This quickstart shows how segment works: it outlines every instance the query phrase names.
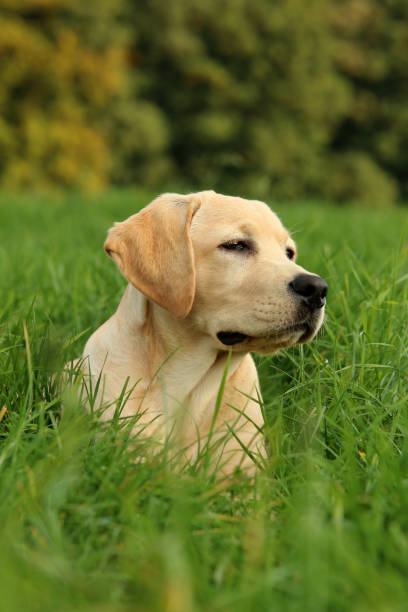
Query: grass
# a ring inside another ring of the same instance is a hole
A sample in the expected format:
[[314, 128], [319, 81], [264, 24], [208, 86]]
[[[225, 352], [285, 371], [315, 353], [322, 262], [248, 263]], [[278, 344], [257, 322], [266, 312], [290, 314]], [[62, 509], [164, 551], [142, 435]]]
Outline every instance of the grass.
[[108, 226], [146, 204], [149, 196], [124, 192], [93, 199], [0, 196], [0, 587], [2, 612], [25, 610], [111, 612], [134, 611], [158, 612], [278, 610], [301, 611], [406, 611], [408, 596], [408, 347], [407, 212], [399, 209], [384, 212], [303, 204], [275, 207], [298, 241], [301, 264], [327, 278], [330, 288], [325, 329], [311, 345], [290, 349], [270, 358], [257, 357], [268, 420], [266, 432], [272, 452], [268, 468], [252, 483], [238, 476], [233, 484], [223, 483], [191, 468], [177, 474], [168, 469], [165, 452], [144, 462], [136, 461], [142, 450], [130, 447], [127, 426], [118, 418], [106, 427], [69, 401], [60, 422], [60, 401], [49, 376], [69, 357], [79, 356], [87, 336], [114, 311], [125, 283], [101, 249]]

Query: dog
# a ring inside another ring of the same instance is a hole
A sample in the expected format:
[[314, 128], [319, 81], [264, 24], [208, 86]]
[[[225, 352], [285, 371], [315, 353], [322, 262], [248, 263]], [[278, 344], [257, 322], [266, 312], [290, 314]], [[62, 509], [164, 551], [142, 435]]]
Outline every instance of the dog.
[[104, 247], [106, 252], [117, 264], [128, 284], [115, 314], [92, 334], [86, 344], [82, 360], [83, 374], [100, 381], [97, 402], [108, 406], [104, 413], [105, 420], [112, 418], [125, 384], [130, 391], [121, 413], [123, 417], [139, 415], [134, 429], [161, 445], [170, 435], [188, 460], [194, 460], [209, 441], [214, 444], [214, 453], [223, 474], [231, 475], [237, 467], [252, 473], [257, 463], [256, 457], [265, 455], [262, 432], [263, 422], [258, 375], [251, 353], [272, 354], [282, 348], [310, 341], [322, 325], [328, 286], [321, 277], [310, 273], [296, 263], [296, 245], [277, 217], [264, 202], [217, 194], [212, 190], [184, 195], [169, 193], [161, 195], [139, 212], [110, 229]]

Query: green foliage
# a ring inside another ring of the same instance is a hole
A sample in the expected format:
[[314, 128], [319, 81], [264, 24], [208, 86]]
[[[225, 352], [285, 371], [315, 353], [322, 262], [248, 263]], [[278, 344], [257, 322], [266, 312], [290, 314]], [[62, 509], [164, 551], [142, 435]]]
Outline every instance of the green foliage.
[[[373, 171], [389, 183], [388, 189], [396, 191], [399, 187], [401, 195], [406, 199], [408, 194], [408, 181], [406, 169], [408, 164], [408, 114], [406, 102], [408, 98], [408, 66], [407, 61], [408, 35], [408, 4], [403, 0], [351, 0], [343, 1], [335, 0], [332, 4], [331, 20], [336, 36], [336, 65], [338, 70], [346, 79], [352, 91], [352, 100], [335, 140], [335, 146], [341, 151], [352, 151], [363, 152], [370, 161]], [[374, 180], [372, 192], [375, 196], [376, 185]]]
[[23, 610], [101, 612], [168, 612], [301, 610], [307, 612], [347, 612], [405, 610], [408, 596], [408, 514], [407, 459], [408, 345], [407, 220], [405, 210], [372, 211], [300, 203], [278, 209], [285, 224], [295, 231], [302, 265], [323, 275], [329, 282], [327, 322], [314, 343], [257, 359], [268, 417], [267, 435], [271, 449], [270, 465], [254, 484], [238, 476], [234, 483], [216, 482], [198, 470], [170, 471], [165, 452], [143, 462], [143, 447], [129, 442], [126, 420], [116, 419], [105, 426], [79, 408], [72, 398], [64, 397], [65, 410], [60, 422], [60, 398], [49, 375], [68, 357], [79, 356], [86, 337], [114, 311], [125, 283], [102, 249], [107, 226], [144, 206], [151, 198], [130, 192], [93, 198], [0, 197], [0, 447], [0, 583], [2, 612]]
[[125, 45], [121, 28], [112, 29], [112, 21], [121, 3], [111, 0], [87, 0], [86, 4], [78, 0], [22, 0], [18, 2], [1, 0], [0, 26], [2, 34], [0, 40], [0, 176], [3, 187], [41, 188], [48, 185], [93, 189], [101, 188], [108, 180], [111, 163], [110, 143], [102, 127], [112, 98], [123, 90]]
[[58, 186], [94, 190], [109, 184], [140, 184], [161, 189], [164, 184], [200, 188], [213, 187], [259, 197], [296, 198], [310, 194], [342, 202], [354, 201], [379, 207], [407, 196], [408, 133], [407, 84], [408, 5], [405, 0], [209, 0], [174, 0], [165, 4], [159, 0], [0, 0], [0, 184], [6, 188]]
[[[143, 78], [136, 69], [135, 78], [141, 80], [139, 94], [156, 105], [166, 118], [171, 148], [162, 150], [175, 165], [176, 174], [200, 186], [223, 184], [224, 188], [262, 195], [271, 193], [288, 198], [318, 191], [324, 150], [330, 140], [331, 133], [345, 110], [348, 98], [346, 87], [332, 69], [333, 46], [325, 26], [325, 17], [319, 0], [308, 2], [308, 19], [300, 18], [304, 9], [303, 0], [292, 0], [270, 4], [269, 0], [211, 1], [205, 3], [187, 0], [180, 0], [165, 6], [159, 1], [135, 3], [131, 13], [135, 35], [134, 46]], [[139, 179], [139, 169], [134, 164], [134, 176]]]
[[340, 203], [347, 203], [356, 201], [360, 204], [376, 208], [384, 207], [395, 200], [397, 191], [396, 183], [373, 160], [366, 152], [348, 152], [341, 154], [332, 154], [325, 163], [326, 173], [326, 178], [321, 185], [321, 192], [325, 195]]

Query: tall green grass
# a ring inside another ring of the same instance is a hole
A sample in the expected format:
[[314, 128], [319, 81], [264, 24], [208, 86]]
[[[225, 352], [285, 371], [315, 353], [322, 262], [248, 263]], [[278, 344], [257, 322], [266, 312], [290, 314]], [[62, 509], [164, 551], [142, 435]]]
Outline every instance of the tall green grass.
[[68, 358], [79, 356], [86, 339], [115, 309], [125, 283], [101, 249], [108, 226], [148, 203], [148, 196], [127, 192], [92, 199], [73, 196], [60, 199], [0, 196], [0, 607], [1, 611], [41, 610], [181, 612], [212, 610], [390, 611], [407, 609], [408, 593], [408, 347], [408, 216], [405, 209], [374, 213], [368, 210], [303, 204], [275, 207], [298, 241], [301, 265], [326, 277], [330, 287], [325, 327], [313, 343], [266, 358], [257, 357], [267, 416], [266, 435], [272, 452], [268, 466], [253, 483], [240, 476], [232, 483], [222, 482], [193, 467], [178, 473], [168, 468], [166, 452], [140, 462], [141, 449], [130, 444], [128, 426], [118, 418], [106, 426], [68, 399], [60, 421], [60, 398], [50, 375]]

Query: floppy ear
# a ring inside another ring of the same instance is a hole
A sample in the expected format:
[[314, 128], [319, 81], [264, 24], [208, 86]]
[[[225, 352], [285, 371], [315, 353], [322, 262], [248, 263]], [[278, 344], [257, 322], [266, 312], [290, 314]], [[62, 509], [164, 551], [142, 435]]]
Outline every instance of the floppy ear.
[[140, 212], [120, 223], [116, 223], [110, 230], [104, 247], [109, 256], [113, 258], [128, 281], [149, 298], [178, 317], [185, 317], [191, 309], [195, 293], [195, 274], [194, 255], [189, 231], [193, 215], [201, 205], [200, 199], [195, 195], [163, 194]]

